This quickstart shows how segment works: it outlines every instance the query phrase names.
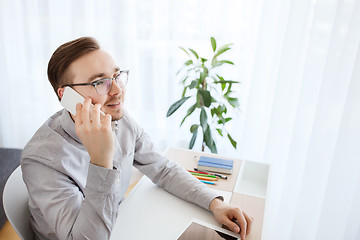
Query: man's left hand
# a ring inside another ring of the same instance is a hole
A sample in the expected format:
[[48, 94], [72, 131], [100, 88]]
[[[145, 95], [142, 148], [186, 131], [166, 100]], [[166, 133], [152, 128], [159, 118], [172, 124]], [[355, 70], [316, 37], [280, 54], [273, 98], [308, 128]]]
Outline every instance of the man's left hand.
[[[240, 233], [241, 239], [244, 240], [246, 235], [250, 233], [251, 229], [254, 219], [246, 213], [236, 206], [231, 205], [224, 202], [219, 199], [215, 198], [210, 204], [210, 209], [213, 213], [216, 220], [226, 226], [232, 231], [236, 233]], [[234, 222], [231, 220], [237, 220], [241, 228]]]

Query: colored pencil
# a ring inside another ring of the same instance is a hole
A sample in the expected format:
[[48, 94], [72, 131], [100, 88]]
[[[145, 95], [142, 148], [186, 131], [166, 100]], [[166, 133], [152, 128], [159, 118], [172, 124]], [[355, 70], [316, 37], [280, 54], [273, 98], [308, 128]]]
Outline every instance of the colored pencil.
[[206, 177], [198, 176], [193, 176], [196, 178], [200, 180], [213, 181], [217, 181], [217, 179], [215, 178]]
[[211, 175], [219, 177], [223, 179], [228, 179], [228, 177], [220, 174], [206, 172], [200, 171], [199, 172], [197, 168], [194, 168], [195, 172], [197, 172], [203, 174]]
[[208, 177], [216, 178], [217, 177], [212, 175], [206, 174], [204, 174], [189, 170], [188, 171], [193, 175]]
[[202, 182], [206, 184], [215, 185], [216, 185], [216, 183], [202, 180], [199, 180]]

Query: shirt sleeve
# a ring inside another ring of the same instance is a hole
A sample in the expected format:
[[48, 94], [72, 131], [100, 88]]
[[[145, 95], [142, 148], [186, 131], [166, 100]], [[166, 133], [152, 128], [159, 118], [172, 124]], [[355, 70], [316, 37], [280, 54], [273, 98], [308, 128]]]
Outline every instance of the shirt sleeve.
[[87, 182], [83, 192], [71, 178], [57, 170], [31, 159], [23, 159], [22, 164], [23, 178], [28, 189], [30, 198], [29, 205], [30, 208], [38, 208], [42, 216], [33, 215], [34, 218], [44, 218], [45, 223], [41, 220], [37, 223], [47, 224], [50, 229], [49, 232], [54, 232], [58, 239], [109, 239], [111, 230], [116, 220], [116, 216], [121, 196], [119, 194], [117, 190], [120, 183], [119, 178], [121, 173], [117, 170], [103, 168], [89, 163]]
[[182, 199], [196, 204], [206, 209], [209, 209], [210, 204], [213, 199], [217, 198], [224, 199], [214, 191], [206, 186], [182, 167], [167, 158], [156, 150], [148, 135], [139, 127], [139, 134], [136, 141], [135, 152], [134, 166], [151, 179], [156, 184], [173, 194]]

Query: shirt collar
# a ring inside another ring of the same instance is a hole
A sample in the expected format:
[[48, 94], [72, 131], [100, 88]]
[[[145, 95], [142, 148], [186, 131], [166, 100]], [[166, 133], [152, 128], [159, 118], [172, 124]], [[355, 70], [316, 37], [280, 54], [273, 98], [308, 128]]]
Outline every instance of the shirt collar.
[[61, 125], [65, 132], [70, 135], [73, 139], [79, 143], [81, 143], [81, 141], [76, 133], [75, 128], [75, 124], [72, 118], [71, 117], [69, 112], [65, 109], [64, 109], [61, 116]]

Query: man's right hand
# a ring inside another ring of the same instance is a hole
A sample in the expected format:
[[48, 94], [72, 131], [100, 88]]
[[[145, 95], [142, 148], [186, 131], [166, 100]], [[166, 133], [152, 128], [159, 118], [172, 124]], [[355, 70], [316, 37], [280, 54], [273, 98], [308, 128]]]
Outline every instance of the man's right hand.
[[[100, 114], [100, 104], [95, 104], [91, 111], [91, 98], [86, 98], [83, 105], [78, 103], [76, 107], [75, 124], [75, 129], [77, 134], [90, 155], [90, 162], [96, 165], [111, 169], [113, 168], [114, 141], [111, 124], [111, 115], [107, 114], [104, 116]], [[92, 117], [90, 119], [90, 111]]]

